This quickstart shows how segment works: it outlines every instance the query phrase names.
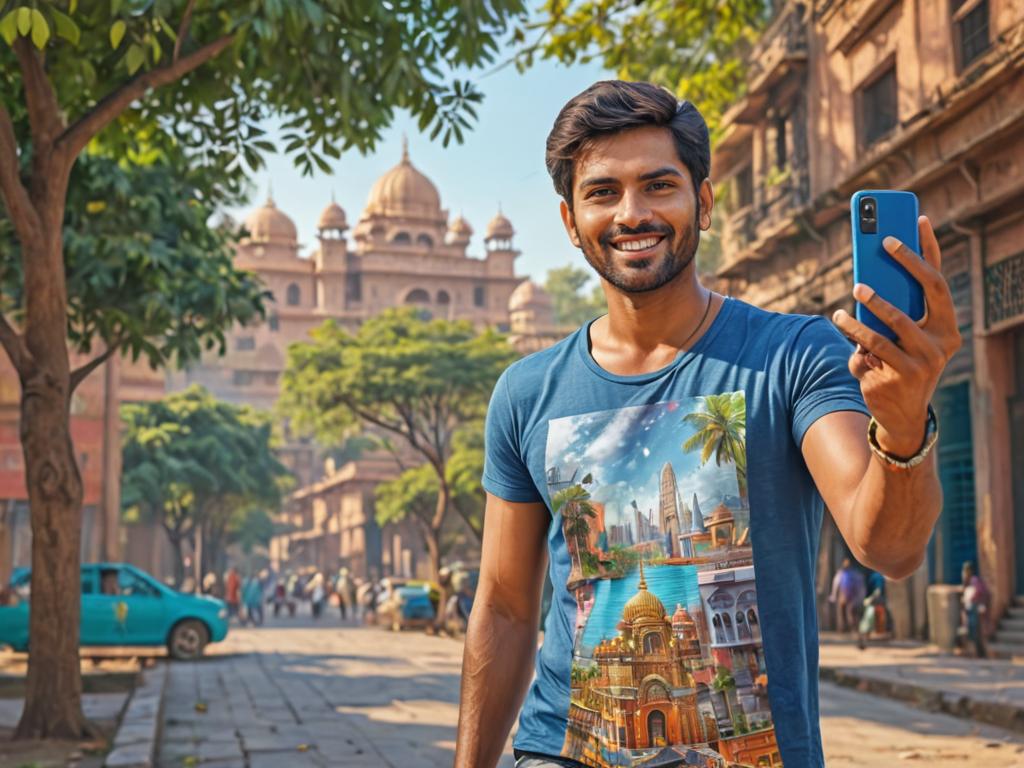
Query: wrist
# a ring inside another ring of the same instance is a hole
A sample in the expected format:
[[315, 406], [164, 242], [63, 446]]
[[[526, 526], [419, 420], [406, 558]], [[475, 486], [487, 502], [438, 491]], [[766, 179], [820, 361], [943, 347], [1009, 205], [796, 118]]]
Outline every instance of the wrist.
[[867, 436], [869, 448], [887, 470], [900, 471], [911, 469], [924, 461], [935, 445], [938, 435], [938, 422], [935, 412], [929, 404], [924, 423], [923, 435], [916, 447], [912, 447], [911, 438], [916, 439], [913, 435], [894, 440], [895, 435], [891, 432], [886, 433], [889, 441], [883, 444], [878, 438], [883, 428], [873, 416], [869, 421]]
[[896, 433], [890, 432], [879, 422], [875, 435], [878, 446], [884, 451], [896, 457], [904, 458], [912, 456], [920, 450], [926, 438], [927, 424], [928, 417], [927, 412], [914, 422], [918, 425], [913, 429], [909, 429]]

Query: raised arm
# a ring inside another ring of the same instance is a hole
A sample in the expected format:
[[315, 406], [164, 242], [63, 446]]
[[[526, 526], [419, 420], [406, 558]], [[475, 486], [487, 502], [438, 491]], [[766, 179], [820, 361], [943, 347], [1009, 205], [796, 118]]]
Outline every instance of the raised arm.
[[[896, 332], [898, 341], [890, 341], [841, 310], [832, 318], [840, 330], [859, 346], [849, 360], [850, 371], [859, 381], [865, 404], [878, 422], [876, 437], [879, 448], [900, 460], [914, 456], [924, 444], [929, 403], [946, 364], [961, 345], [951, 293], [942, 275], [940, 249], [927, 217], [918, 219], [923, 259], [893, 237], [886, 238], [885, 249], [923, 285], [927, 309], [926, 317], [916, 322], [877, 295], [870, 286], [856, 285], [853, 296]], [[895, 579], [910, 575], [922, 561], [935, 522], [941, 510], [942, 496], [933, 450], [921, 463], [909, 468], [898, 467], [871, 453], [867, 439], [868, 418], [860, 413], [839, 411], [822, 417], [808, 428], [801, 447], [807, 465], [847, 544], [860, 562]]]
[[465, 639], [459, 720], [455, 764], [456, 768], [493, 768], [499, 759], [532, 675], [532, 666], [537, 647], [540, 599], [546, 561], [546, 538], [551, 516], [543, 503], [512, 503], [487, 494], [480, 577]]

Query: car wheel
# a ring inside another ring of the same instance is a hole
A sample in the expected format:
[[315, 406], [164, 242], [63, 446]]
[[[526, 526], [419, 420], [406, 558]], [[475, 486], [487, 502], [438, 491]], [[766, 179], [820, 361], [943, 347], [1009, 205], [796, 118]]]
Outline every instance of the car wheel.
[[200, 657], [209, 641], [209, 633], [205, 625], [197, 620], [189, 619], [180, 622], [173, 627], [168, 640], [168, 650], [171, 657], [178, 660], [191, 660]]

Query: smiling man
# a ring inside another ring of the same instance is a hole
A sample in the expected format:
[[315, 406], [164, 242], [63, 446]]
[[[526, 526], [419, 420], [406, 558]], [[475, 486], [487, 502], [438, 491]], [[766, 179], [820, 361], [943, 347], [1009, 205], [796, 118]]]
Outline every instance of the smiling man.
[[[960, 344], [949, 289], [941, 276], [939, 248], [927, 218], [919, 219], [923, 259], [893, 240], [885, 248], [924, 285], [928, 314], [917, 324], [862, 285], [852, 294], [897, 332], [892, 343], [840, 310], [833, 319], [768, 312], [702, 287], [694, 264], [702, 232], [710, 228], [714, 204], [707, 125], [695, 107], [648, 83], [598, 82], [564, 106], [547, 140], [547, 158], [568, 235], [600, 277], [610, 310], [553, 347], [514, 363], [498, 381], [487, 416], [484, 486], [488, 494], [480, 581], [466, 639], [456, 765], [460, 768], [494, 767], [522, 703], [515, 745], [518, 766], [824, 766], [818, 722], [815, 558], [824, 504], [859, 562], [897, 579], [908, 575], [920, 564], [942, 501], [932, 450], [938, 429], [929, 401], [945, 365]], [[536, 651], [539, 596], [546, 561], [555, 590], [540, 652]]]

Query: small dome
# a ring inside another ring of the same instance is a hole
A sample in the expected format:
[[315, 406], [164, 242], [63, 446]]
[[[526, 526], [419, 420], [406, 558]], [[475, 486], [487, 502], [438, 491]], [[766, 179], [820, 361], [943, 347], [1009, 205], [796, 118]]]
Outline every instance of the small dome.
[[471, 226], [466, 219], [459, 215], [450, 223], [448, 230], [451, 234], [468, 238], [472, 236], [473, 230]]
[[654, 594], [648, 591], [642, 563], [640, 569], [640, 580], [638, 586], [638, 591], [625, 605], [623, 609], [623, 619], [628, 622], [633, 622], [639, 619], [650, 619], [661, 621], [665, 620], [666, 614], [664, 606]]
[[317, 226], [318, 230], [332, 229], [343, 230], [347, 229], [347, 222], [345, 212], [334, 200], [323, 210], [318, 221]]
[[249, 242], [260, 243], [295, 245], [297, 241], [297, 230], [293, 221], [285, 214], [277, 208], [272, 198], [268, 196], [267, 200], [264, 205], [251, 213], [245, 221], [245, 227], [249, 233]]
[[437, 189], [431, 181], [411, 164], [406, 144], [403, 148], [402, 161], [377, 180], [370, 192], [364, 215], [375, 214], [398, 217], [407, 216], [423, 218], [437, 218], [441, 216], [440, 197]]
[[530, 307], [553, 307], [553, 301], [549, 293], [542, 286], [532, 281], [528, 280], [519, 284], [512, 293], [509, 300], [509, 310], [514, 311]]
[[488, 224], [485, 233], [485, 240], [496, 239], [509, 239], [513, 237], [515, 231], [510, 221], [499, 211], [495, 216]]
[[677, 603], [677, 607], [672, 617], [672, 622], [673, 626], [684, 625], [682, 624], [693, 623], [693, 621], [689, 614], [681, 603]]

